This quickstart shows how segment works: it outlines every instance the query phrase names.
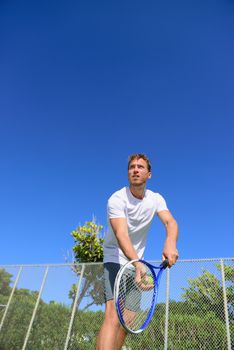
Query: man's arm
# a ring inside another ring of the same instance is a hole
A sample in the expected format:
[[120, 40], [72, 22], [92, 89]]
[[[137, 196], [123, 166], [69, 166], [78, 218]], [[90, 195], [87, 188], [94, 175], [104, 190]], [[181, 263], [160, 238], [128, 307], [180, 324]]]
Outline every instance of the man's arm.
[[[126, 257], [130, 260], [140, 259], [139, 258], [136, 251], [133, 246], [131, 241], [129, 237], [128, 231], [127, 220], [124, 218], [112, 218], [111, 220], [110, 218], [110, 223], [117, 239], [120, 248]], [[134, 264], [136, 268], [136, 274], [135, 279], [138, 284], [141, 280], [142, 276], [144, 276], [146, 271], [144, 265], [139, 262], [135, 262]]]
[[176, 221], [173, 217], [169, 211], [165, 210], [158, 212], [158, 216], [165, 226], [166, 230], [166, 238], [162, 254], [163, 260], [168, 259], [170, 267], [175, 264], [178, 258], [178, 251], [176, 245], [176, 244], [178, 237], [178, 226]]
[[138, 259], [138, 256], [133, 246], [128, 234], [128, 229], [127, 222], [126, 218], [110, 218], [110, 223], [114, 232], [120, 247], [126, 257], [130, 260]]

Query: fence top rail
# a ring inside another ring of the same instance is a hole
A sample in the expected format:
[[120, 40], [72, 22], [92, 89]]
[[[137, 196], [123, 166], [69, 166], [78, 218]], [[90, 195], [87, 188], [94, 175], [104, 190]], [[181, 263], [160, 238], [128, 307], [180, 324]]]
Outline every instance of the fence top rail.
[[[0, 268], [10, 268], [29, 267], [73, 267], [84, 264], [87, 265], [101, 265], [104, 263], [100, 262], [89, 262], [87, 263], [56, 263], [28, 264], [0, 264]], [[206, 262], [225, 261], [234, 261], [234, 257], [222, 257], [224, 258], [218, 257], [220, 258], [205, 258], [185, 259], [181, 259], [176, 262], [178, 263], [182, 263], [201, 262]], [[159, 263], [162, 261], [155, 259], [157, 260], [148, 260], [149, 262], [154, 263]]]

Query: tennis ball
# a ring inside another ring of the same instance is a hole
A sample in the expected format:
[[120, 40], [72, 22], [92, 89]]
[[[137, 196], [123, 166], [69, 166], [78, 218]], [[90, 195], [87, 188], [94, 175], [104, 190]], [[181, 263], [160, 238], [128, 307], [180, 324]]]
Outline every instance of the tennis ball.
[[147, 284], [154, 284], [154, 280], [152, 276], [148, 276], [147, 280]]
[[146, 276], [144, 280], [144, 284], [149, 284], [150, 285], [154, 284], [154, 280], [152, 276], [151, 275], [147, 275], [149, 276]]

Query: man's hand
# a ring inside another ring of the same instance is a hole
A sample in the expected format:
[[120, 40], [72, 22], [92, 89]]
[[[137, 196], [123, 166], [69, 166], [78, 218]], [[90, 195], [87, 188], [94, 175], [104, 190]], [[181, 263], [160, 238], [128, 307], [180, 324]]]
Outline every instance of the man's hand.
[[154, 283], [153, 279], [152, 282], [147, 275], [146, 271], [146, 267], [143, 263], [139, 262], [135, 262], [137, 263], [134, 263], [136, 269], [135, 282], [140, 289], [144, 291], [148, 291], [153, 289], [154, 287]]
[[179, 256], [179, 255], [178, 251], [176, 247], [176, 243], [175, 240], [170, 240], [169, 238], [167, 239], [166, 239], [162, 255], [163, 262], [166, 259], [168, 259], [169, 265], [169, 267], [172, 267], [176, 262]]
[[139, 284], [143, 281], [141, 280], [144, 279], [146, 275], [146, 268], [144, 264], [140, 262], [135, 262], [134, 264], [136, 269], [135, 280], [136, 283]]

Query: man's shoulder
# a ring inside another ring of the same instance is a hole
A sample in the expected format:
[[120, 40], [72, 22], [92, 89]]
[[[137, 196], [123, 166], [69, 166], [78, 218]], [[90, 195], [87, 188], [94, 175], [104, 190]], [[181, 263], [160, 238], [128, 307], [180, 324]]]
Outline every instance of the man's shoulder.
[[126, 191], [127, 191], [126, 187], [124, 187], [116, 191], [110, 196], [108, 201], [113, 200], [118, 198], [118, 199], [122, 198], [123, 200], [126, 196]]
[[162, 199], [163, 197], [160, 193], [152, 191], [152, 190], [147, 189], [146, 192], [146, 197], [151, 198], [158, 200]]

